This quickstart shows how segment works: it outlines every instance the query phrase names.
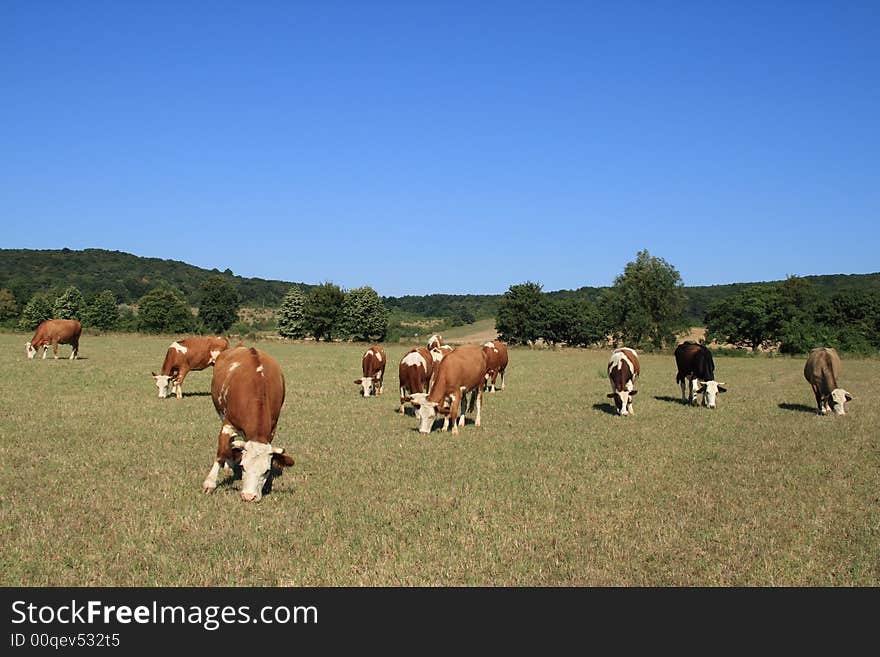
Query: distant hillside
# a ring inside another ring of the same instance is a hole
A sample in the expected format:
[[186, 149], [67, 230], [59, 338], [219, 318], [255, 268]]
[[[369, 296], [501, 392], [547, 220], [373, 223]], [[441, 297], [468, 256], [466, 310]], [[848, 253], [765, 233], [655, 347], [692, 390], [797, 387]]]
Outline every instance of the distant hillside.
[[180, 261], [141, 257], [126, 253], [99, 249], [73, 250], [67, 249], [53, 250], [0, 249], [0, 288], [10, 289], [20, 303], [24, 303], [36, 292], [60, 291], [73, 284], [87, 297], [106, 289], [112, 290], [120, 303], [132, 303], [147, 292], [160, 285], [168, 285], [181, 291], [190, 303], [196, 303], [199, 286], [210, 275], [221, 275], [233, 282], [246, 306], [277, 306], [292, 284], [307, 290], [312, 287], [305, 284], [236, 276], [231, 271], [207, 270]]
[[[99, 249], [73, 250], [50, 250], [0, 249], [0, 288], [9, 288], [20, 303], [24, 303], [37, 291], [59, 291], [72, 284], [87, 296], [109, 288], [122, 303], [131, 303], [158, 285], [169, 285], [180, 290], [192, 304], [196, 304], [198, 288], [206, 277], [218, 274], [227, 277], [236, 285], [245, 306], [276, 307], [293, 284], [308, 292], [313, 285], [235, 276], [231, 271], [208, 270], [178, 261], [141, 257], [126, 253]], [[382, 298], [388, 308], [393, 313], [435, 318], [448, 318], [457, 326], [495, 317], [502, 295], [478, 295], [432, 294]], [[715, 301], [729, 296], [759, 282], [721, 285], [684, 287], [688, 300], [686, 315], [691, 325], [702, 325], [706, 309]], [[880, 289], [880, 272], [868, 274], [836, 274], [803, 277], [826, 294], [833, 294], [844, 289]], [[595, 302], [605, 287], [582, 287], [574, 290], [547, 291], [551, 298], [585, 298]]]

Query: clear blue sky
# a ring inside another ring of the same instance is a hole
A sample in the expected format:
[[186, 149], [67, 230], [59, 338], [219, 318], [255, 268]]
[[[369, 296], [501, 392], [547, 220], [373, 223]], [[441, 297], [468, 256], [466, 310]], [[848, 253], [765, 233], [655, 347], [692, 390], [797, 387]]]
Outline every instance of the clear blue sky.
[[546, 290], [610, 284], [641, 248], [674, 264], [688, 285], [780, 279], [789, 274], [867, 273], [880, 270], [880, 2], [490, 2], [352, 1], [272, 2], [50, 2], [7, 0], [0, 7], [0, 248], [105, 248], [231, 270], [241, 275], [314, 283], [330, 280], [346, 288], [369, 284], [381, 294], [498, 293], [525, 279], [541, 282]]

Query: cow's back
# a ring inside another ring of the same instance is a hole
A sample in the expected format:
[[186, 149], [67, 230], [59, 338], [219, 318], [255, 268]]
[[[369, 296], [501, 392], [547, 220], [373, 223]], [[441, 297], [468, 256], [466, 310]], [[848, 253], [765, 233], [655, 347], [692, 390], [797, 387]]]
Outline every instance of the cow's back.
[[54, 340], [64, 341], [80, 337], [82, 329], [80, 321], [73, 319], [50, 319], [42, 322], [38, 327], [35, 333], [34, 340]]
[[446, 395], [455, 392], [462, 387], [470, 389], [481, 385], [488, 368], [487, 357], [482, 345], [467, 344], [458, 347], [447, 355], [437, 365], [437, 371], [428, 400], [436, 402], [442, 401]]
[[280, 366], [274, 358], [260, 350], [240, 346], [220, 352], [215, 363], [212, 379], [212, 399], [218, 414], [237, 429], [243, 432], [248, 439], [270, 443], [285, 397], [285, 382]]
[[804, 377], [810, 384], [819, 389], [822, 393], [830, 395], [833, 390], [838, 387], [837, 383], [840, 373], [840, 359], [835, 349], [824, 347], [811, 349], [804, 368]]

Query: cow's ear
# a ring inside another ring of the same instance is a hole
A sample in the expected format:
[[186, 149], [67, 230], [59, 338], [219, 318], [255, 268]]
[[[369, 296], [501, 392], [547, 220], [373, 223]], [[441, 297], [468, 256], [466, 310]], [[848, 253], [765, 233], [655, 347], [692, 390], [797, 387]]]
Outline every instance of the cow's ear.
[[615, 393], [609, 393], [605, 396], [610, 399], [611, 399], [615, 397]]
[[157, 377], [156, 373], [154, 372], [155, 371], [151, 372], [153, 378], [156, 379]]
[[273, 450], [272, 459], [272, 465], [273, 469], [280, 471], [285, 467], [290, 467], [294, 465], [295, 461], [293, 457], [285, 453], [283, 449], [278, 448], [278, 449]]
[[353, 381], [355, 384], [360, 385], [362, 381], [362, 379], [357, 379]]
[[846, 392], [845, 393], [845, 400], [848, 402], [852, 400], [853, 398], [853, 397], [850, 393]]
[[695, 389], [695, 394], [701, 394], [705, 392], [706, 390], [706, 386], [701, 384], [700, 386]]
[[629, 391], [630, 396], [632, 396], [638, 393], [638, 390], [633, 390]]
[[718, 384], [718, 392], [721, 393], [726, 392], [727, 390], [727, 388], [723, 386], [726, 384], [720, 383], [722, 384]]

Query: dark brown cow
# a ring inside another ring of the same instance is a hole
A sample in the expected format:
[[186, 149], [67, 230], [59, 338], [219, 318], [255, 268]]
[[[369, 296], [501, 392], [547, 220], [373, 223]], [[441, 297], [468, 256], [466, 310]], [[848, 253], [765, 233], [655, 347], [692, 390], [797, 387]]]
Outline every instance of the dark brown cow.
[[481, 345], [468, 344], [460, 346], [444, 357], [437, 367], [429, 393], [412, 395], [408, 399], [417, 410], [417, 415], [420, 421], [419, 433], [430, 433], [437, 412], [447, 416], [452, 426], [452, 433], [457, 435], [459, 423], [464, 426], [464, 412], [458, 422], [458, 413], [467, 392], [474, 390], [469, 411], [476, 407], [475, 426], [481, 426], [482, 385], [488, 368], [486, 356]]
[[81, 324], [78, 320], [51, 319], [42, 322], [38, 327], [31, 341], [26, 343], [26, 351], [28, 359], [33, 359], [41, 347], [43, 348], [43, 360], [47, 356], [49, 345], [53, 347], [54, 358], [58, 359], [58, 344], [70, 344], [72, 349], [69, 359], [76, 359], [78, 355], [78, 349], [82, 328]]
[[633, 406], [633, 396], [638, 392], [634, 388], [634, 383], [640, 373], [640, 365], [636, 350], [624, 347], [613, 350], [607, 369], [612, 391], [606, 397], [614, 399], [617, 413], [622, 416], [634, 415]]
[[240, 345], [224, 351], [217, 357], [212, 378], [212, 399], [216, 410], [222, 421], [215, 461], [203, 484], [204, 493], [211, 493], [216, 489], [219, 470], [223, 466], [241, 469], [242, 479], [241, 499], [245, 501], [259, 501], [262, 495], [270, 490], [273, 477], [280, 475], [283, 467], [293, 465], [295, 460], [280, 448], [273, 448], [271, 444], [285, 397], [285, 381], [278, 362], [263, 351]]
[[435, 367], [431, 352], [425, 348], [421, 347], [410, 350], [399, 363], [399, 377], [400, 399], [399, 413], [404, 414], [406, 400], [413, 394], [429, 392], [429, 384]]
[[487, 342], [483, 345], [483, 349], [486, 353], [488, 366], [486, 384], [486, 388], [494, 393], [496, 389], [495, 384], [500, 373], [501, 378], [501, 384], [500, 389], [504, 391], [504, 381], [505, 371], [508, 364], [508, 352], [506, 344], [500, 341], [496, 340]]
[[681, 384], [682, 400], [691, 405], [696, 405], [695, 395], [702, 393], [702, 404], [712, 409], [716, 409], [716, 402], [717, 394], [726, 392], [725, 383], [714, 381], [714, 361], [711, 351], [704, 345], [691, 342], [685, 342], [677, 346], [674, 353], [677, 367], [676, 382]]
[[159, 398], [164, 398], [171, 394], [176, 394], [178, 399], [182, 398], [182, 384], [187, 374], [191, 371], [200, 371], [214, 364], [219, 354], [228, 348], [230, 342], [224, 337], [191, 337], [186, 339], [173, 342], [167, 350], [165, 359], [160, 374], [151, 372], [159, 392]]
[[384, 373], [387, 361], [384, 349], [379, 345], [372, 345], [364, 354], [362, 360], [362, 371], [363, 377], [355, 380], [354, 383], [361, 387], [361, 396], [367, 397], [375, 394], [377, 396], [383, 393], [383, 385]]
[[852, 395], [837, 385], [840, 375], [840, 360], [835, 348], [819, 347], [811, 350], [804, 368], [804, 377], [810, 384], [813, 390], [817, 405], [817, 411], [819, 415], [824, 415], [831, 409], [837, 415], [845, 415], [845, 403], [852, 399]]

